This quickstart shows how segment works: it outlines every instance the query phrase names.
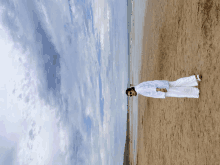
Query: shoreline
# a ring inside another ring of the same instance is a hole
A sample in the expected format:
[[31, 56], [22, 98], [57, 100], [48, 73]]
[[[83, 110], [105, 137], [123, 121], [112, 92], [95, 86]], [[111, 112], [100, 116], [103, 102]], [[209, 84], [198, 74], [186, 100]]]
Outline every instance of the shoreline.
[[124, 151], [124, 160], [123, 165], [130, 165], [130, 158], [129, 154], [130, 148], [129, 142], [130, 144], [130, 122], [129, 117], [130, 113], [129, 104], [129, 99], [128, 102], [127, 109], [128, 107], [127, 117], [126, 132], [126, 139]]
[[[131, 29], [130, 38], [131, 45], [130, 46], [130, 57], [131, 61], [130, 66], [130, 73], [131, 83], [135, 85], [139, 84], [140, 73], [141, 67], [141, 56], [142, 52], [141, 48], [143, 36], [143, 27], [145, 7], [146, 0], [140, 0], [138, 1], [132, 2], [132, 10], [131, 21], [132, 25]], [[130, 149], [130, 163], [133, 165], [137, 160], [137, 148], [138, 128], [138, 97], [132, 97], [131, 100], [130, 104], [131, 108], [130, 115], [130, 145], [129, 143]]]

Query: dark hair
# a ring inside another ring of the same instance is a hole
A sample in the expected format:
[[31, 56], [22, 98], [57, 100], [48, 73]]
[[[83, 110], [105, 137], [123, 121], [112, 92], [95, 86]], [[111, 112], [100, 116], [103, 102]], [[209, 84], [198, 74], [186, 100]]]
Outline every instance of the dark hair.
[[128, 92], [134, 90], [135, 92], [135, 88], [133, 87], [129, 88], [127, 88], [126, 93], [128, 96]]

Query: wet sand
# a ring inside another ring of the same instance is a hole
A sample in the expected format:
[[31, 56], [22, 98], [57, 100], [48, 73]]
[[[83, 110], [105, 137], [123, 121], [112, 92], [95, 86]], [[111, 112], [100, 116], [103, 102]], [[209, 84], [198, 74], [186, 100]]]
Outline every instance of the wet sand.
[[201, 74], [203, 78], [199, 85], [200, 91], [200, 99], [184, 98], [174, 98], [158, 99], [139, 96], [138, 111], [138, 140], [137, 165], [175, 165], [179, 164], [183, 165], [187, 164], [204, 165], [202, 164], [220, 165], [220, 84], [219, 80], [220, 68], [220, 0], [190, 0], [186, 1], [180, 0], [149, 0], [145, 20], [143, 43], [143, 49], [141, 73], [139, 82], [154, 80], [166, 80], [173, 81], [179, 78], [190, 76], [193, 74]]
[[130, 133], [130, 128], [129, 113], [129, 107], [128, 110], [127, 116], [126, 131], [126, 144], [125, 142], [124, 152], [123, 165], [129, 165], [130, 163], [129, 154], [130, 146], [129, 148], [130, 139], [130, 135], [129, 137]]

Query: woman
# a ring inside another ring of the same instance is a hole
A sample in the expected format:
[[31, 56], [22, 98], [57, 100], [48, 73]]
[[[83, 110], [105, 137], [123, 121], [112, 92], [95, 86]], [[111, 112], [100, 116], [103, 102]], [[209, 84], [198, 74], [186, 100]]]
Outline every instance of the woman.
[[143, 82], [138, 85], [134, 87], [129, 88], [126, 90], [126, 94], [131, 97], [133, 96], [137, 96], [137, 94], [140, 94], [147, 97], [160, 98], [170, 97], [174, 97], [185, 98], [183, 97], [190, 98], [199, 98], [199, 89], [193, 86], [198, 86], [198, 81], [201, 81], [202, 77], [201, 75], [191, 75], [193, 76], [181, 78], [175, 81], [158, 80], [150, 81]]

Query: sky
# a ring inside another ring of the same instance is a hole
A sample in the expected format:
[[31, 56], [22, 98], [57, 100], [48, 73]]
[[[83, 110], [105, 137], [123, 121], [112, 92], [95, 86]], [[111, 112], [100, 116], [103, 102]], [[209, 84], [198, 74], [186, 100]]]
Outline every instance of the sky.
[[0, 87], [0, 164], [15, 165], [89, 165], [114, 165], [123, 164], [123, 157], [126, 135], [127, 97], [125, 93], [128, 78], [127, 57], [128, 52], [127, 25], [127, 1], [106, 0], [0, 0], [0, 44], [1, 50], [0, 73], [1, 78]]

